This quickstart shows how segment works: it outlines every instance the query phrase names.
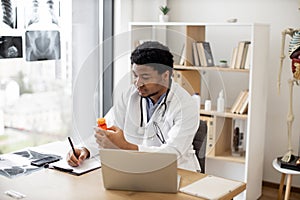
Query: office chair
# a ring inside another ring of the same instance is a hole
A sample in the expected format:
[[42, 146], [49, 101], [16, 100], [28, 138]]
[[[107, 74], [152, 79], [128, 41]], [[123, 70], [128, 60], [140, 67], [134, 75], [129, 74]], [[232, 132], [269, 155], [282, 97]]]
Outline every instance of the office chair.
[[195, 151], [195, 153], [201, 168], [201, 173], [205, 173], [205, 158], [206, 152], [207, 134], [207, 125], [206, 121], [200, 120], [200, 123], [197, 131], [194, 137], [193, 142], [193, 147]]

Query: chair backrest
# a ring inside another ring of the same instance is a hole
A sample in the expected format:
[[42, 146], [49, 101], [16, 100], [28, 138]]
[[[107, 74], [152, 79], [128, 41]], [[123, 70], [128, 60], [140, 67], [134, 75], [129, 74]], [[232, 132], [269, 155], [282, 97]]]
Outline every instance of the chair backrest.
[[201, 168], [201, 173], [205, 173], [205, 158], [206, 152], [207, 134], [207, 122], [203, 120], [200, 120], [200, 123], [197, 131], [194, 137], [193, 142], [193, 147]]

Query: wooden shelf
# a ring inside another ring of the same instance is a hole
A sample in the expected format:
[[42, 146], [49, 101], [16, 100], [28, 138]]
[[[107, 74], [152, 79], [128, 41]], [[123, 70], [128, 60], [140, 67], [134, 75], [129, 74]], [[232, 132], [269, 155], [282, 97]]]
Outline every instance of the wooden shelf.
[[245, 162], [245, 157], [243, 156], [232, 156], [231, 152], [225, 152], [221, 155], [211, 156], [212, 155], [207, 155], [207, 158], [219, 160], [221, 160], [233, 162], [242, 163], [244, 164]]
[[178, 65], [174, 65], [174, 69], [177, 70], [188, 70], [205, 71], [214, 71], [231, 72], [240, 72], [249, 73], [250, 70], [248, 69], [236, 69], [225, 67], [217, 67], [219, 66], [209, 67], [193, 66], [186, 66]]
[[200, 114], [209, 115], [221, 117], [231, 118], [238, 119], [247, 119], [248, 115], [246, 114], [236, 114], [229, 112], [219, 112], [212, 110], [213, 111], [208, 111], [201, 109], [200, 112]]

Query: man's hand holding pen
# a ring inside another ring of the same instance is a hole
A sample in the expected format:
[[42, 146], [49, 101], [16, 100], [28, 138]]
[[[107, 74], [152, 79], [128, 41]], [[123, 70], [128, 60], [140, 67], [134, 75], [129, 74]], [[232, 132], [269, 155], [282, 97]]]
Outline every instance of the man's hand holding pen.
[[86, 148], [82, 147], [84, 148], [74, 148], [74, 151], [72, 150], [69, 151], [67, 155], [67, 158], [66, 158], [69, 165], [75, 167], [79, 166], [85, 159], [89, 158], [90, 153], [89, 152]]
[[83, 161], [89, 157], [89, 151], [85, 148], [75, 148], [76, 157], [74, 154], [72, 150], [71, 149], [67, 155], [67, 160], [69, 165], [75, 167], [80, 165]]

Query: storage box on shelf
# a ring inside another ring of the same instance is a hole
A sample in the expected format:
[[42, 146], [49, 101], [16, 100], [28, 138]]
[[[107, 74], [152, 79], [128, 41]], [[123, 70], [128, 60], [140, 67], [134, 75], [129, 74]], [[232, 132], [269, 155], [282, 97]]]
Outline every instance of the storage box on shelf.
[[[131, 38], [131, 48], [133, 48], [134, 43], [139, 40], [157, 40], [167, 45], [170, 49], [174, 56], [175, 63], [174, 70], [174, 80], [180, 83], [190, 94], [199, 93], [201, 97], [202, 108], [205, 100], [208, 99], [212, 101], [212, 110], [208, 111], [200, 109], [201, 118], [208, 123], [208, 134], [206, 164], [206, 173], [216, 175], [227, 178], [243, 181], [247, 183], [247, 191], [236, 199], [257, 199], [261, 194], [261, 189], [263, 165], [266, 101], [266, 88], [265, 79], [266, 73], [269, 42], [269, 25], [250, 23], [245, 24], [235, 23], [196, 23], [174, 22], [165, 23], [147, 22], [130, 22]], [[210, 67], [197, 66], [193, 66], [193, 42], [209, 41], [216, 65], [219, 60], [231, 61], [233, 49], [238, 45], [240, 41], [248, 41], [252, 44], [247, 53], [248, 59], [246, 69], [214, 66]], [[239, 93], [243, 90], [249, 90], [247, 110], [247, 114], [238, 114], [230, 112], [232, 106]], [[224, 90], [225, 108], [225, 112], [216, 112], [216, 104], [218, 95], [221, 90]], [[236, 132], [237, 121], [246, 123], [242, 135], [238, 135]], [[241, 150], [239, 154], [232, 152], [234, 142]]]

